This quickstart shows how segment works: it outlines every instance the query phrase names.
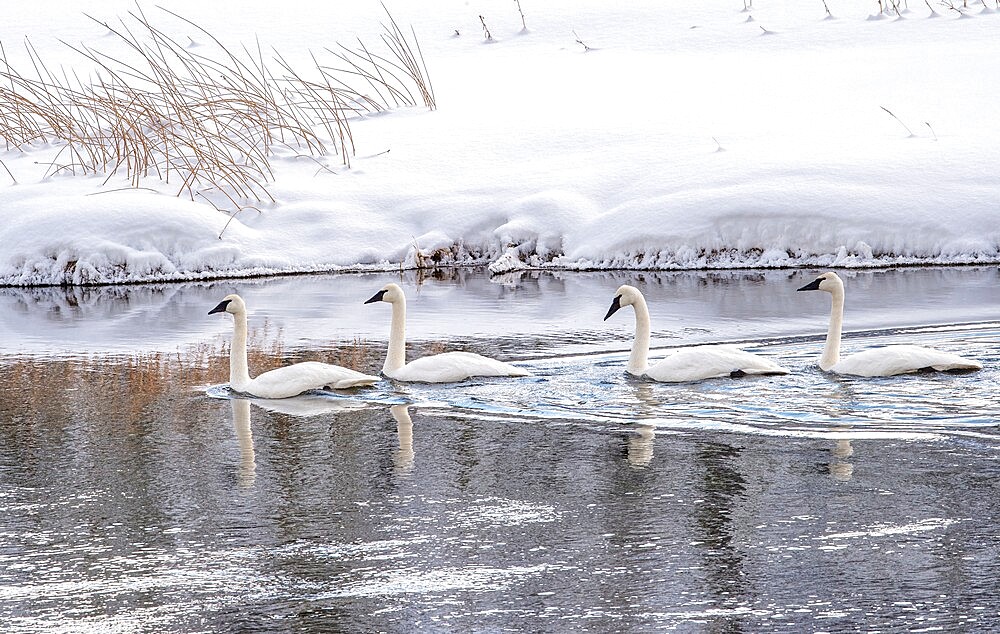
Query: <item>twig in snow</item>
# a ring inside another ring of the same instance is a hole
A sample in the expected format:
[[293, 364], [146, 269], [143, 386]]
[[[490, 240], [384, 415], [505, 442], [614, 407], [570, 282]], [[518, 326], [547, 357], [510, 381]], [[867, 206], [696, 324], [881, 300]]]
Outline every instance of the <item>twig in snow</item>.
[[152, 188], [144, 187], [130, 187], [124, 187], [107, 190], [104, 190], [96, 192], [92, 192], [84, 195], [89, 196], [99, 195], [124, 191], [137, 191], [142, 190], [151, 192], [157, 194], [161, 193], [157, 190]]
[[942, 0], [941, 5], [946, 7], [946, 8], [954, 11], [960, 15], [964, 15], [961, 10], [956, 6], [952, 0], [948, 0], [943, 2]]
[[492, 41], [493, 39], [491, 34], [487, 26], [483, 15], [479, 15], [482, 25], [484, 32], [485, 39], [488, 41]]
[[573, 34], [575, 38], [576, 43], [581, 44], [579, 45], [583, 46], [585, 52], [590, 51], [591, 49], [588, 45], [581, 40], [575, 31], [576, 30], [572, 30]]
[[[233, 220], [235, 220], [237, 215], [242, 211], [246, 209], [255, 209], [260, 214], [264, 213], [257, 207], [250, 205], [245, 206], [239, 206], [236, 210], [231, 213], [229, 218], [218, 235], [218, 239], [222, 240], [224, 233]], [[217, 206], [209, 199], [200, 192], [197, 195], [201, 195], [205, 200], [219, 211], [225, 213]]]
[[17, 184], [17, 180], [16, 179], [11, 172], [4, 162], [0, 159], [0, 166], [3, 166], [5, 170], [8, 174], [12, 180], [12, 183], [16, 185]]
[[525, 16], [520, 4], [520, 0], [514, 0], [516, 4], [521, 17], [522, 22], [523, 32], [527, 31], [526, 21], [525, 20]]
[[909, 137], [913, 137], [915, 136], [909, 128], [892, 112], [883, 106], [880, 106], [881, 108], [900, 123], [904, 128], [907, 132]]
[[925, 121], [924, 124], [925, 125], [929, 128], [932, 134], [934, 141], [938, 141], [936, 134], [933, 129], [929, 123]]

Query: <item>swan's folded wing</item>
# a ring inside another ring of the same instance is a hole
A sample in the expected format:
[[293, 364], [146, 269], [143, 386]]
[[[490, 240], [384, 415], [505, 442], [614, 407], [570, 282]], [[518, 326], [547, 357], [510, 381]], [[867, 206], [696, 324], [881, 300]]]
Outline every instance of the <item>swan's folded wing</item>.
[[307, 391], [327, 388], [340, 389], [359, 386], [370, 385], [380, 380], [379, 377], [364, 374], [344, 367], [317, 362], [304, 362], [271, 370], [262, 374], [251, 380], [246, 392], [262, 398], [285, 398], [297, 395]]
[[977, 370], [982, 369], [982, 364], [977, 361], [964, 358], [958, 355], [920, 346], [908, 345], [893, 345], [877, 348], [872, 348], [841, 359], [831, 370], [836, 373], [870, 377], [879, 376], [890, 376], [915, 372], [929, 368], [940, 371]]
[[522, 368], [477, 354], [464, 352], [449, 352], [415, 359], [389, 375], [390, 377], [401, 381], [439, 383], [460, 381], [473, 377], [528, 376], [529, 372]]
[[731, 376], [735, 373], [752, 374], [789, 374], [788, 370], [765, 358], [730, 345], [711, 345], [678, 349], [669, 356], [647, 369], [645, 375], [657, 381], [668, 382], [684, 382]]

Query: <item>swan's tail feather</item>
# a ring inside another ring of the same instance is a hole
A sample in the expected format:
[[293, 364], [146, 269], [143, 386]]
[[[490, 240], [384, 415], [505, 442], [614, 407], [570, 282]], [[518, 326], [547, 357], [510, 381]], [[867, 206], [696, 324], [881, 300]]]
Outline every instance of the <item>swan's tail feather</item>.
[[980, 370], [983, 368], [982, 364], [976, 361], [964, 360], [960, 363], [956, 362], [930, 366], [933, 370], [947, 372], [954, 372], [975, 371]]
[[359, 377], [361, 378], [342, 379], [331, 385], [325, 386], [326, 389], [347, 389], [355, 387], [363, 387], [370, 386], [376, 383], [380, 380], [378, 377], [370, 376]]

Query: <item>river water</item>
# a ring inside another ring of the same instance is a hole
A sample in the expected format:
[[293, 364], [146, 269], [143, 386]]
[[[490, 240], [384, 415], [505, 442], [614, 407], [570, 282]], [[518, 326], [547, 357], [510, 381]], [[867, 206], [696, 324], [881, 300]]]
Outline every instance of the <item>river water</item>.
[[[829, 297], [822, 293], [795, 293], [816, 271], [633, 273], [524, 273], [492, 279], [481, 271], [313, 276], [176, 285], [78, 289], [0, 289], [0, 629], [6, 632], [437, 631], [994, 631], [1000, 628], [1000, 517], [1000, 422], [995, 399], [1000, 363], [1000, 275], [995, 267], [842, 272], [847, 288], [845, 351], [896, 341], [930, 345], [982, 360], [982, 372], [864, 379], [829, 376], [815, 369], [828, 319]], [[226, 293], [239, 292], [249, 303], [252, 372], [306, 359], [327, 360], [377, 374], [387, 345], [389, 306], [361, 303], [390, 280], [408, 292], [409, 356], [461, 348], [513, 361], [533, 371], [530, 378], [477, 380], [451, 385], [402, 385], [386, 380], [372, 388], [273, 401], [238, 399], [226, 388], [231, 318], [207, 313]], [[793, 374], [668, 385], [629, 378], [623, 371], [635, 323], [628, 308], [603, 322], [615, 289], [626, 282], [645, 292], [653, 320], [653, 358], [687, 343], [734, 342], [781, 361]]]

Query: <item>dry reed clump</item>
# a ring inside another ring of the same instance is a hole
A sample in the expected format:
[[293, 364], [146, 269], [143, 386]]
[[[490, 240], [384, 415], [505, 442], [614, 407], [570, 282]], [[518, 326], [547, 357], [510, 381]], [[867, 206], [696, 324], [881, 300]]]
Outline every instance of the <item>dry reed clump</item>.
[[235, 53], [195, 23], [160, 6], [161, 10], [212, 41], [215, 56], [187, 47], [152, 23], [139, 7], [117, 26], [86, 16], [106, 28], [126, 47], [131, 57], [118, 58], [83, 45], [64, 44], [95, 65], [87, 80], [64, 69], [53, 73], [30, 42], [25, 43], [34, 74], [16, 71], [0, 42], [0, 137], [8, 150], [30, 148], [33, 144], [57, 142], [62, 147], [44, 174], [124, 174], [133, 188], [150, 176], [175, 187], [177, 194], [201, 199], [233, 213], [273, 199], [266, 189], [273, 176], [269, 160], [279, 146], [310, 157], [336, 154], [348, 166], [355, 148], [349, 121], [357, 115], [404, 106], [436, 107], [433, 90], [414, 32], [412, 44], [389, 14], [381, 40], [387, 52], [377, 53], [359, 41], [357, 50], [342, 46], [327, 50], [340, 66], [326, 65], [315, 57], [308, 74], [296, 70], [277, 50], [266, 55], [259, 44]]

